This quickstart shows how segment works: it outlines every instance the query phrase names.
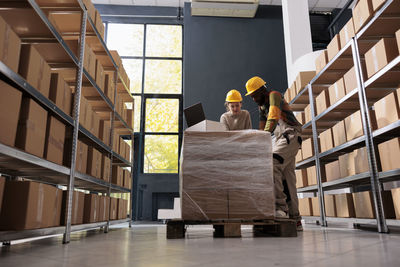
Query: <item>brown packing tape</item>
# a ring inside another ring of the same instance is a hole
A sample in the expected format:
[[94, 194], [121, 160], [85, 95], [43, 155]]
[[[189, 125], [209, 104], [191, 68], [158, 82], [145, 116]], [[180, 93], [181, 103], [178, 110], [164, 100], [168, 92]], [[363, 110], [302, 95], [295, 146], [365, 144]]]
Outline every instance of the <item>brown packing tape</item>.
[[10, 31], [10, 27], [7, 25], [5, 25], [5, 30], [4, 47], [4, 52], [3, 57], [2, 57], [4, 62], [7, 62], [8, 60], [8, 53], [9, 55], [8, 49], [9, 41]]
[[38, 196], [37, 207], [36, 221], [35, 223], [40, 227], [42, 222], [43, 216], [44, 198], [44, 193], [43, 184], [39, 184], [38, 188], [39, 188]]

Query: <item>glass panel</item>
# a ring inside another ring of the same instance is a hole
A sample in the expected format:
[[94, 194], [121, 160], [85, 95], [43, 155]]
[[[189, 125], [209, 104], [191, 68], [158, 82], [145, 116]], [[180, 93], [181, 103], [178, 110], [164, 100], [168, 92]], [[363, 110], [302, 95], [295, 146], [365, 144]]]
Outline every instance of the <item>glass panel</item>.
[[149, 99], [146, 99], [146, 107], [145, 128], [145, 132], [178, 132], [178, 126], [179, 104], [179, 99], [162, 99], [153, 98]]
[[148, 25], [146, 33], [146, 57], [182, 57], [182, 26], [162, 25]]
[[142, 68], [143, 60], [139, 59], [122, 59], [123, 63], [123, 65], [129, 77], [130, 81], [130, 89], [132, 93], [141, 93], [142, 89], [142, 76], [143, 70]]
[[144, 25], [140, 24], [119, 24], [109, 23], [108, 26], [107, 45], [110, 50], [117, 50], [120, 56], [143, 56], [143, 45], [144, 29]]
[[145, 64], [145, 80], [144, 93], [155, 93], [176, 94], [180, 94], [182, 90], [182, 60], [146, 60]]
[[178, 173], [178, 135], [174, 136], [168, 135], [145, 135], [144, 167], [144, 173]]
[[140, 117], [141, 109], [141, 96], [133, 96], [134, 100], [134, 132], [140, 132], [140, 127], [141, 115]]

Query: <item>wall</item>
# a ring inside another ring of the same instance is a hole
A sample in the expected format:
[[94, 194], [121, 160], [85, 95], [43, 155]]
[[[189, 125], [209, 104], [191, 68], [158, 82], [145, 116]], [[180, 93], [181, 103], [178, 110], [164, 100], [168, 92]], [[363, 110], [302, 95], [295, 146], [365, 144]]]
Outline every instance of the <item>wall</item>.
[[258, 113], [256, 104], [248, 97], [244, 97], [245, 90], [245, 84], [248, 79], [256, 75], [260, 76], [266, 81], [268, 86], [282, 92], [287, 89], [287, 78], [282, 17], [282, 10], [280, 6], [260, 6], [254, 19], [205, 17], [191, 17], [190, 12], [190, 3], [186, 3], [184, 10], [184, 108], [201, 101], [207, 119], [219, 121], [220, 115], [225, 112], [224, 103], [226, 93], [231, 89], [236, 89], [240, 91], [244, 98], [243, 107], [251, 112], [253, 127], [258, 126]]

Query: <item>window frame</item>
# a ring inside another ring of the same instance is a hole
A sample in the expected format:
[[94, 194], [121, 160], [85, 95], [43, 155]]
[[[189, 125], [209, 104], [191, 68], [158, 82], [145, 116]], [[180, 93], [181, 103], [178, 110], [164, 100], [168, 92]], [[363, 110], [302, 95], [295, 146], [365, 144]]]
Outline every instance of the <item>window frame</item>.
[[[122, 24], [140, 24], [144, 25], [143, 48], [143, 52], [142, 56], [132, 56], [120, 55], [121, 59], [137, 59], [142, 60], [142, 72], [141, 93], [131, 93], [132, 96], [139, 96], [141, 100], [140, 115], [140, 132], [134, 132], [135, 139], [138, 136], [139, 144], [139, 155], [138, 159], [139, 173], [144, 174], [158, 175], [173, 174], [168, 172], [160, 173], [144, 172], [145, 142], [146, 135], [169, 135], [178, 136], [178, 165], [180, 160], [180, 153], [182, 145], [183, 135], [183, 97], [184, 61], [184, 26], [180, 24], [145, 23], [119, 23]], [[146, 68], [146, 60], [166, 60], [181, 61], [182, 67], [181, 73], [182, 77], [181, 82], [181, 94], [144, 93]], [[182, 42], [182, 53], [181, 57], [158, 57], [146, 56], [147, 32], [147, 25], [158, 25], [181, 26]], [[151, 98], [166, 99], [179, 99], [178, 129], [178, 132], [145, 132], [146, 116], [146, 100]], [[105, 22], [106, 39], [108, 34], [108, 27], [109, 23], [118, 24], [118, 22], [113, 22]], [[176, 174], [179, 174], [179, 165]]]

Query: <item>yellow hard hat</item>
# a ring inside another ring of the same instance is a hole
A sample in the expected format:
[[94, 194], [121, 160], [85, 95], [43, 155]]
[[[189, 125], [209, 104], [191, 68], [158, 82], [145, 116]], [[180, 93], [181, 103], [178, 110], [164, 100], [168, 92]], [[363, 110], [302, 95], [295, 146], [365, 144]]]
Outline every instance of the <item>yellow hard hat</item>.
[[246, 86], [247, 92], [246, 97], [254, 92], [259, 89], [267, 83], [261, 78], [257, 76], [255, 76], [253, 77], [247, 81]]
[[227, 93], [226, 98], [226, 102], [240, 102], [242, 101], [242, 97], [239, 91], [238, 91], [234, 89], [232, 90], [231, 90]]

